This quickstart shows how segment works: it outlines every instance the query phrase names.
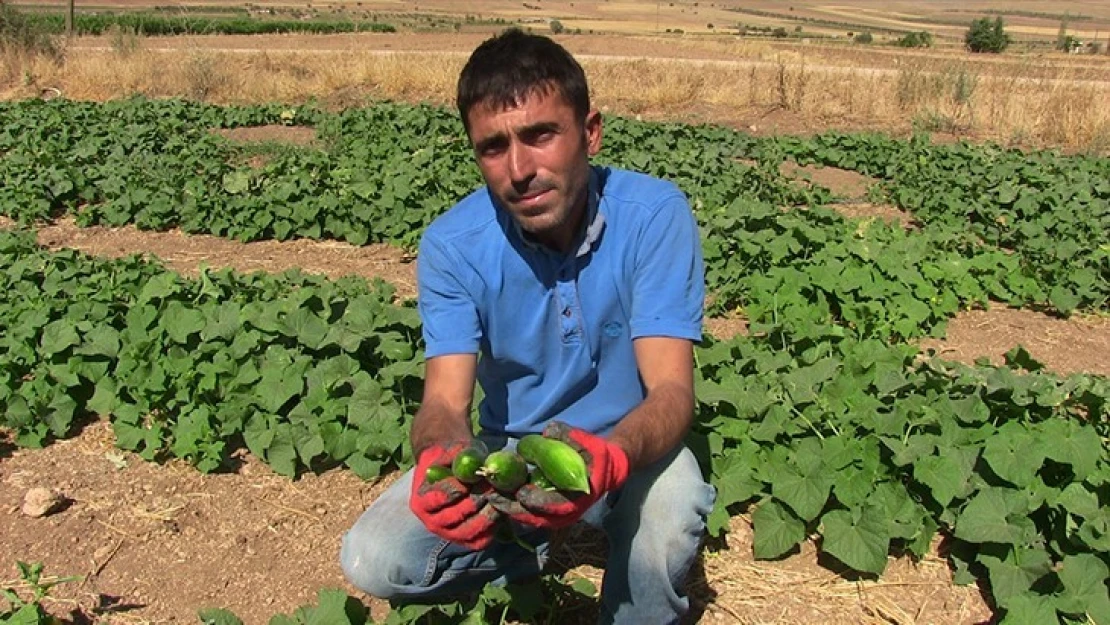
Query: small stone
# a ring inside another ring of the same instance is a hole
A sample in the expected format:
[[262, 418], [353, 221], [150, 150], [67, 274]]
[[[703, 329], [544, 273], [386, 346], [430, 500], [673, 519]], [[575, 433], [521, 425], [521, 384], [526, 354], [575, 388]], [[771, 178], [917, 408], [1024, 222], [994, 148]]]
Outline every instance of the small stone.
[[35, 487], [26, 492], [22, 506], [22, 513], [27, 516], [34, 518], [40, 518], [57, 511], [64, 504], [65, 499], [61, 494], [42, 487]]

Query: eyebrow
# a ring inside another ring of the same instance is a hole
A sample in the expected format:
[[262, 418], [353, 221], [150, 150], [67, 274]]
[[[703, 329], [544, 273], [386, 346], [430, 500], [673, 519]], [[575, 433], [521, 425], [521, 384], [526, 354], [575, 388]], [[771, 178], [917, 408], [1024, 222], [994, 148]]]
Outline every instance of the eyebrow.
[[[526, 137], [559, 130], [561, 126], [558, 122], [550, 121], [544, 121], [513, 129], [514, 134]], [[508, 137], [506, 133], [502, 132], [498, 132], [481, 139], [475, 143], [475, 150], [480, 152], [496, 144], [507, 141]]]

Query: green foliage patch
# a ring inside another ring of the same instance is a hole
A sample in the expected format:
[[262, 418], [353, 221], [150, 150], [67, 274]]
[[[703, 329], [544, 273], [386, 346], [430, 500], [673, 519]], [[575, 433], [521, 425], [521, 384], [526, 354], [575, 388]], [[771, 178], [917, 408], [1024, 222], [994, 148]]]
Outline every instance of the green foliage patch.
[[[879, 576], [893, 553], [922, 557], [940, 535], [960, 583], [984, 579], [1005, 622], [1105, 622], [1110, 544], [1109, 384], [1104, 376], [1053, 376], [1019, 348], [1003, 367], [958, 365], [923, 356], [904, 339], [943, 332], [945, 321], [961, 309], [999, 302], [1057, 312], [1105, 311], [1110, 293], [1110, 159], [858, 134], [757, 138], [719, 127], [644, 123], [616, 117], [606, 122], [606, 148], [599, 161], [669, 178], [687, 193], [700, 224], [713, 312], [740, 310], [750, 320], [751, 336], [703, 343], [697, 350], [697, 420], [689, 441], [719, 494], [708, 530], [720, 536], [732, 514], [752, 512], [756, 557], [783, 558], [814, 534], [822, 551], [856, 572]], [[223, 470], [232, 451], [245, 447], [286, 476], [342, 464], [366, 478], [411, 465], [406, 429], [422, 390], [422, 348], [416, 312], [385, 285], [352, 278], [331, 281], [295, 272], [272, 276], [206, 270], [189, 280], [142, 259], [102, 260], [39, 248], [29, 232], [2, 232], [0, 244], [0, 416], [22, 445], [41, 446], [100, 414], [111, 419], [119, 445], [152, 460], [185, 457], [203, 471]], [[425, 226], [481, 182], [456, 116], [440, 108], [389, 104], [328, 114], [312, 106], [218, 107], [175, 100], [131, 100], [98, 104], [63, 101], [0, 103], [0, 212], [28, 225], [68, 213], [81, 223], [181, 229], [243, 239], [306, 237], [415, 246]], [[913, 228], [841, 217], [833, 191], [780, 173], [786, 160], [852, 170], [876, 178], [868, 199], [893, 204], [914, 216]], [[259, 168], [247, 164], [253, 150], [215, 135], [209, 129], [291, 123], [315, 126], [319, 145], [270, 150]], [[519, 607], [487, 588], [481, 613]], [[477, 606], [450, 605], [447, 620], [471, 618]], [[328, 594], [315, 610], [345, 610], [346, 599]], [[389, 618], [420, 618], [409, 605]], [[280, 623], [311, 621], [307, 610]]]

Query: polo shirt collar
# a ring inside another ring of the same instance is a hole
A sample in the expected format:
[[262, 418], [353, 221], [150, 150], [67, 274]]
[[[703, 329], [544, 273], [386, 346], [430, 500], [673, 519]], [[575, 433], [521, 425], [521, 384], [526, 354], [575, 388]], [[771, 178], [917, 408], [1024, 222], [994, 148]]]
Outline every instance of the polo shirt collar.
[[[586, 228], [575, 237], [579, 242], [574, 257], [581, 257], [587, 254], [599, 240], [605, 224], [604, 215], [599, 211], [600, 197], [600, 178], [597, 168], [590, 166], [587, 199]], [[517, 221], [510, 216], [509, 218], [514, 232], [526, 246], [533, 250], [550, 252], [551, 250], [538, 242], [521, 228]]]

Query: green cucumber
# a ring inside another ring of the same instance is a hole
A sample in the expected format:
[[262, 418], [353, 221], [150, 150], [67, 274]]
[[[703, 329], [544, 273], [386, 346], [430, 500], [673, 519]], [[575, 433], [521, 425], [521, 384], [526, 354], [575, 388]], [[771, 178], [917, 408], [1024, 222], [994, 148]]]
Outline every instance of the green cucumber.
[[583, 457], [571, 446], [559, 440], [536, 434], [529, 434], [520, 439], [517, 448], [518, 453], [528, 462], [536, 466], [555, 487], [562, 490], [590, 493], [587, 467]]
[[432, 465], [427, 468], [425, 474], [425, 482], [431, 484], [452, 476], [452, 470], [448, 467], [440, 465]]
[[531, 472], [529, 479], [529, 483], [543, 490], [556, 490], [555, 486], [546, 475], [542, 473], [542, 471], [537, 468]]
[[528, 480], [528, 469], [527, 464], [520, 454], [510, 450], [500, 450], [491, 453], [487, 456], [479, 473], [497, 490], [510, 493], [514, 492]]
[[465, 484], [475, 484], [482, 480], [481, 470], [487, 456], [484, 450], [475, 446], [471, 446], [457, 454], [453, 460], [451, 470], [455, 477]]

